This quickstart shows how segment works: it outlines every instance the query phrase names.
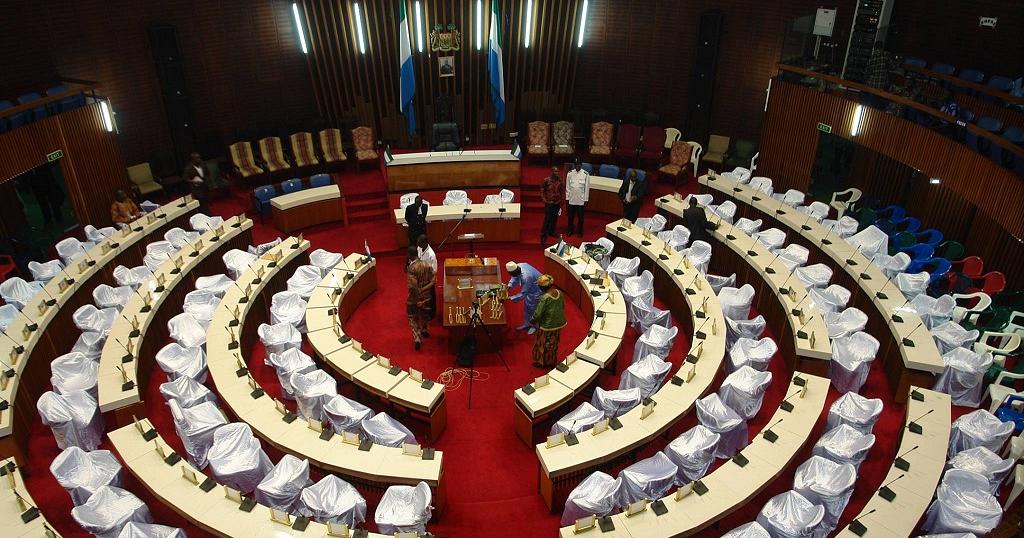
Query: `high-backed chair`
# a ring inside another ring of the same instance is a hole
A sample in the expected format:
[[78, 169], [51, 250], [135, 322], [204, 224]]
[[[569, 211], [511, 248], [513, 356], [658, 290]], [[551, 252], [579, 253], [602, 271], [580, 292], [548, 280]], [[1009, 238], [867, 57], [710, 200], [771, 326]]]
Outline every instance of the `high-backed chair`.
[[551, 148], [550, 142], [551, 134], [551, 124], [541, 121], [533, 121], [528, 124], [528, 135], [527, 154], [530, 156], [550, 156]]
[[614, 150], [614, 157], [619, 160], [625, 163], [630, 163], [636, 159], [640, 147], [641, 129], [639, 126], [632, 124], [621, 124], [619, 127]]
[[591, 136], [589, 150], [589, 154], [592, 160], [597, 160], [603, 157], [609, 157], [611, 154], [613, 127], [610, 123], [602, 121], [591, 124]]
[[735, 144], [733, 150], [729, 155], [727, 159], [726, 164], [731, 167], [740, 166], [746, 167], [750, 166], [751, 161], [757, 152], [757, 144], [751, 141], [742, 139], [738, 139]]
[[264, 169], [257, 164], [253, 154], [251, 144], [246, 141], [233, 143], [229, 148], [232, 163], [242, 178], [247, 179], [264, 173]]
[[354, 144], [357, 167], [362, 163], [368, 161], [376, 161], [379, 156], [376, 145], [373, 128], [363, 126], [352, 129], [353, 144]]
[[674, 142], [670, 151], [666, 162], [658, 170], [659, 174], [659, 178], [671, 179], [674, 185], [678, 185], [680, 179], [690, 168], [692, 161], [693, 148], [688, 142], [680, 141]]
[[552, 155], [572, 156], [575, 155], [574, 138], [574, 127], [573, 123], [566, 121], [560, 121], [553, 124], [552, 131], [553, 142], [552, 149]]
[[319, 161], [314, 150], [313, 141], [311, 134], [307, 132], [299, 132], [292, 134], [289, 138], [294, 162], [296, 167], [308, 167], [318, 165]]
[[271, 173], [283, 170], [287, 170], [292, 167], [284, 155], [281, 143], [280, 138], [276, 137], [266, 137], [258, 141], [258, 144], [262, 160], [266, 165], [266, 169]]
[[150, 164], [148, 162], [127, 167], [128, 177], [133, 186], [133, 190], [137, 191], [141, 197], [154, 192], [163, 191], [164, 187], [160, 184], [158, 179], [153, 174]]
[[341, 130], [334, 128], [329, 128], [320, 131], [318, 134], [321, 152], [324, 162], [328, 164], [345, 162], [347, 158], [343, 147]]
[[730, 138], [725, 136], [712, 134], [709, 138], [708, 146], [703, 158], [706, 163], [717, 165], [716, 168], [722, 167], [727, 159], [730, 142]]
[[657, 162], [664, 151], [666, 136], [666, 130], [659, 127], [646, 127], [643, 131], [643, 136], [641, 148], [638, 158], [641, 163], [646, 162]]

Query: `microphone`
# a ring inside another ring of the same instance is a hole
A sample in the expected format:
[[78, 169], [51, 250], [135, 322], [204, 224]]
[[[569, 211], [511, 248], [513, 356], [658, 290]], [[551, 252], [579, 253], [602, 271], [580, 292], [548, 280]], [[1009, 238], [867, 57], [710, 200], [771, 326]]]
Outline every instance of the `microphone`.
[[922, 419], [933, 412], [935, 410], [932, 409], [927, 412], [913, 420], [908, 423], [907, 428], [910, 432], [921, 435], [923, 432], [923, 428], [917, 421]]
[[686, 257], [684, 253], [680, 253], [681, 259], [673, 269], [673, 274], [680, 276], [685, 273], [684, 272], [684, 271], [678, 269], [679, 266], [685, 262]]
[[[835, 226], [831, 227], [829, 227], [825, 237], [821, 240], [822, 244], [827, 245], [831, 245], [832, 243], [828, 238], [833, 230], [834, 230]], [[837, 227], [838, 225], [838, 221], [836, 225]]]
[[905, 302], [895, 309], [894, 310], [891, 316], [891, 320], [898, 323], [903, 323], [904, 319], [895, 312], [899, 311], [912, 301], [909, 297]]
[[[858, 277], [855, 282], [859, 284], [861, 279], [868, 281], [872, 279], [870, 275], [863, 271], [859, 273]], [[868, 260], [868, 266], [870, 266], [875, 258], [880, 253], [876, 253]]]
[[792, 412], [794, 408], [794, 405], [788, 401], [791, 398], [802, 393], [804, 389], [800, 389], [791, 394], [784, 399], [780, 404], [780, 409], [786, 412]]
[[765, 269], [766, 274], [775, 274], [776, 271], [771, 267], [780, 256], [782, 251], [783, 250], [779, 249], [774, 257]]
[[83, 255], [86, 257], [87, 261], [87, 265], [91, 267], [95, 265], [96, 262], [89, 256], [88, 251], [84, 248], [82, 248]]
[[[808, 338], [808, 336], [804, 329], [806, 326], [812, 320], [808, 319], [801, 325], [797, 332], [797, 337], [800, 339], [804, 339]], [[813, 346], [813, 341], [812, 344]]]
[[894, 466], [898, 469], [904, 471], [908, 471], [910, 468], [910, 463], [902, 457], [919, 448], [919, 445], [915, 445], [914, 447], [899, 455], [895, 458], [894, 462]]
[[896, 498], [896, 493], [888, 486], [899, 480], [905, 476], [905, 473], [892, 480], [885, 484], [880, 488], [878, 492], [879, 496], [888, 501], [891, 502]]
[[138, 325], [137, 319], [133, 320], [129, 320], [129, 318], [122, 312], [119, 316], [132, 326], [132, 330], [129, 334], [129, 338], [134, 338], [139, 336], [140, 332], [137, 328], [137, 323]]
[[14, 350], [18, 355], [24, 352], [24, 346], [19, 344], [18, 342], [11, 337], [5, 332], [1, 333], [15, 345]]
[[848, 525], [848, 529], [855, 534], [859, 536], [863, 536], [867, 531], [867, 527], [861, 523], [859, 520], [875, 512], [877, 509], [873, 509], [868, 512], [859, 516], [851, 521]]
[[19, 309], [18, 313], [28, 321], [28, 323], [25, 328], [30, 332], [33, 332], [38, 329], [38, 325], [30, 318]]
[[923, 327], [923, 320], [919, 325], [912, 330], [907, 336], [902, 338], [901, 341], [905, 347], [914, 347], [915, 345], [913, 341], [909, 337], [913, 335], [922, 325]]
[[699, 270], [694, 276], [690, 283], [685, 287], [685, 293], [688, 295], [693, 295], [696, 293], [695, 292], [691, 287], [700, 275]]
[[237, 283], [237, 281], [233, 281], [234, 286], [242, 293], [243, 297], [237, 302], [241, 304], [247, 303], [249, 299], [247, 294], [246, 291], [241, 288]]
[[572, 446], [577, 444], [578, 440], [573, 430], [574, 427], [578, 419], [573, 421], [566, 436], [565, 435], [567, 445]]
[[783, 284], [779, 288], [779, 290], [782, 294], [787, 295], [791, 293], [791, 289], [786, 286], [795, 273], [793, 270], [785, 280]]
[[74, 284], [75, 283], [75, 279], [71, 278], [66, 272], [66, 268], [61, 268], [61, 272], [64, 276], [64, 282], [66, 286], [70, 286]]
[[[857, 262], [851, 258], [846, 259], [844, 264], [848, 266], [856, 266]], [[861, 250], [863, 245], [858, 245], [855, 255], [860, 253]]]
[[54, 306], [57, 302], [55, 298], [47, 291], [45, 285], [40, 288], [49, 298], [48, 300], [44, 301], [44, 304], [48, 307]]
[[130, 362], [134, 360], [134, 356], [130, 350], [118, 339], [115, 339], [115, 341], [126, 353], [126, 355], [122, 356], [122, 363], [126, 363]]
[[[883, 294], [884, 289], [888, 286], [898, 273], [894, 273], [892, 277], [889, 277], [880, 289], [875, 294], [877, 298], [885, 300], [889, 297], [884, 293]], [[884, 275], [884, 270], [883, 273]]]
[[771, 425], [762, 432], [762, 436], [767, 442], [773, 443], [778, 440], [779, 435], [772, 431], [772, 428], [782, 422], [785, 419], [781, 418]]
[[802, 223], [801, 228], [802, 230], [807, 231], [813, 229], [809, 226], [807, 224], [811, 218], [813, 218], [814, 214], [809, 211], [808, 212], [808, 216], [806, 220]]
[[795, 316], [799, 317], [803, 315], [803, 311], [798, 308], [806, 299], [810, 297], [810, 293], [808, 293], [792, 308], [790, 313]]
[[[151, 308], [148, 304], [147, 305], [148, 301], [146, 297], [140, 293], [138, 288], [135, 288], [133, 291], [139, 298], [143, 300], [144, 306], [139, 311], [143, 313], [149, 312]], [[140, 286], [141, 288], [141, 283]]]
[[785, 204], [785, 199], [783, 196], [783, 199], [780, 199], [779, 207], [775, 210], [775, 214], [778, 215], [783, 215], [787, 213], [782, 208]]
[[706, 339], [706, 335], [702, 330], [703, 328], [711, 318], [705, 318], [704, 322], [701, 325], [695, 333], [694, 337], [702, 340]]

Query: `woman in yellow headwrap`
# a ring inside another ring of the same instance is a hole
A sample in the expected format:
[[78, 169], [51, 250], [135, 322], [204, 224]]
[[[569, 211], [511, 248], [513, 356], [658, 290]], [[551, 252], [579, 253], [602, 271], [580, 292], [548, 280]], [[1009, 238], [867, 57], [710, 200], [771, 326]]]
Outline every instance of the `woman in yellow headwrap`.
[[554, 285], [553, 277], [545, 273], [536, 282], [543, 293], [540, 298], [530, 322], [539, 328], [536, 340], [532, 350], [533, 366], [538, 367], [551, 367], [556, 363], [561, 330], [566, 325], [564, 296]]

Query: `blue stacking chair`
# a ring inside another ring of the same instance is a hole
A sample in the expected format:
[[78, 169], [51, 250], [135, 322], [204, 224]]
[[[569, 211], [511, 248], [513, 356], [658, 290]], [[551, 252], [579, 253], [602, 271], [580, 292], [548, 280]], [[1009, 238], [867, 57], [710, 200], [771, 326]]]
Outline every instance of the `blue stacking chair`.
[[[962, 69], [957, 77], [966, 81], [980, 84], [984, 80], [985, 76], [982, 72], [972, 69]], [[973, 90], [958, 85], [952, 84], [950, 90], [958, 93], [973, 94]]]
[[321, 173], [310, 177], [310, 184], [312, 188], [321, 187], [330, 185], [333, 181], [328, 173]]
[[282, 183], [282, 192], [286, 194], [299, 191], [303, 189], [302, 180], [298, 178], [293, 178], [288, 180], [287, 180]]
[[931, 286], [939, 282], [948, 274], [952, 267], [952, 263], [947, 259], [939, 257], [932, 257], [922, 262], [915, 272], [925, 271], [929, 273], [929, 281], [928, 286]]
[[[990, 144], [990, 156], [993, 161], [1002, 166], [1012, 166], [1015, 159], [1018, 160], [1014, 154], [997, 144]], [[1024, 143], [1024, 130], [1015, 126], [1011, 126], [1006, 128], [1002, 135], [1003, 139], [1012, 144], [1020, 146]]]
[[259, 215], [262, 224], [265, 212], [269, 210], [271, 206], [271, 199], [277, 196], [278, 192], [273, 185], [268, 185], [259, 187], [253, 191], [253, 206]]
[[955, 72], [955, 67], [949, 64], [941, 63], [934, 63], [930, 69], [941, 74], [952, 76]]
[[589, 163], [581, 163], [581, 169], [587, 172], [588, 174], [593, 175], [593, 165]]
[[619, 178], [620, 171], [619, 167], [611, 164], [602, 164], [599, 169], [598, 176], [602, 177], [615, 178]]
[[628, 178], [631, 171], [635, 170], [637, 172], [638, 180], [644, 180], [646, 175], [646, 171], [639, 169], [627, 168], [624, 175], [623, 174], [623, 179]]
[[888, 235], [892, 236], [900, 232], [906, 232], [915, 233], [921, 228], [921, 221], [915, 217], [909, 216], [905, 216], [904, 218], [894, 221], [893, 222], [893, 231], [888, 233]]
[[943, 242], [944, 236], [942, 232], [933, 228], [927, 228], [927, 229], [912, 233], [918, 243], [930, 245], [933, 249]]
[[924, 264], [934, 256], [934, 248], [930, 245], [918, 243], [907, 248], [903, 251], [911, 257], [911, 261], [905, 272], [912, 273], [916, 273], [921, 271]]
[[895, 227], [893, 223], [890, 219], [886, 218], [881, 218], [874, 221], [873, 225], [891, 237], [896, 234]]
[[[989, 78], [989, 80], [986, 86], [997, 91], [1009, 93], [1013, 83], [1013, 79], [1004, 76], [994, 75]], [[992, 102], [997, 102], [1001, 99], [986, 93], [980, 92], [975, 96], [982, 100]]]
[[876, 210], [877, 219], [888, 219], [893, 222], [896, 222], [903, 219], [906, 215], [905, 209], [901, 206], [897, 205], [890, 205]]
[[[48, 116], [47, 111], [44, 105], [39, 105], [31, 110], [31, 117], [24, 123], [28, 123], [31, 121], [37, 121], [45, 118]], [[37, 93], [33, 92], [19, 96], [17, 100], [19, 104], [28, 104], [42, 99], [42, 96]]]
[[[0, 117], [0, 132], [5, 132], [11, 129], [9, 118], [5, 117]], [[14, 107], [14, 105], [11, 101], [7, 100], [0, 100], [0, 112]]]
[[905, 57], [904, 63], [908, 64], [912, 66], [920, 68], [924, 68], [928, 65], [925, 59], [914, 57]]
[[[86, 101], [84, 94], [80, 93], [72, 96], [66, 97], [55, 103], [52, 103], [53, 107], [49, 110], [51, 115], [59, 112], [63, 112], [84, 106]], [[46, 94], [48, 96], [56, 95], [65, 92], [69, 88], [65, 85], [61, 84], [47, 89]]]
[[[974, 132], [966, 131], [966, 143], [971, 149], [985, 154], [989, 154], [991, 150], [991, 144], [988, 140], [980, 139]], [[1002, 123], [998, 120], [994, 118], [985, 116], [978, 119], [977, 126], [980, 128], [993, 133], [997, 133], [1002, 130]]]

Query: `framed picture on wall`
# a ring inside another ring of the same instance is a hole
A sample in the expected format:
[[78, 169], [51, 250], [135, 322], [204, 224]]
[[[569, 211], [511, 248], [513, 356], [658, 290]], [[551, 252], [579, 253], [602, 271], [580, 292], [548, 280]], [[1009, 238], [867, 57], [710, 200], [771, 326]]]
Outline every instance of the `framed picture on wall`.
[[455, 73], [454, 57], [451, 56], [438, 57], [439, 71], [439, 77], [454, 77]]

